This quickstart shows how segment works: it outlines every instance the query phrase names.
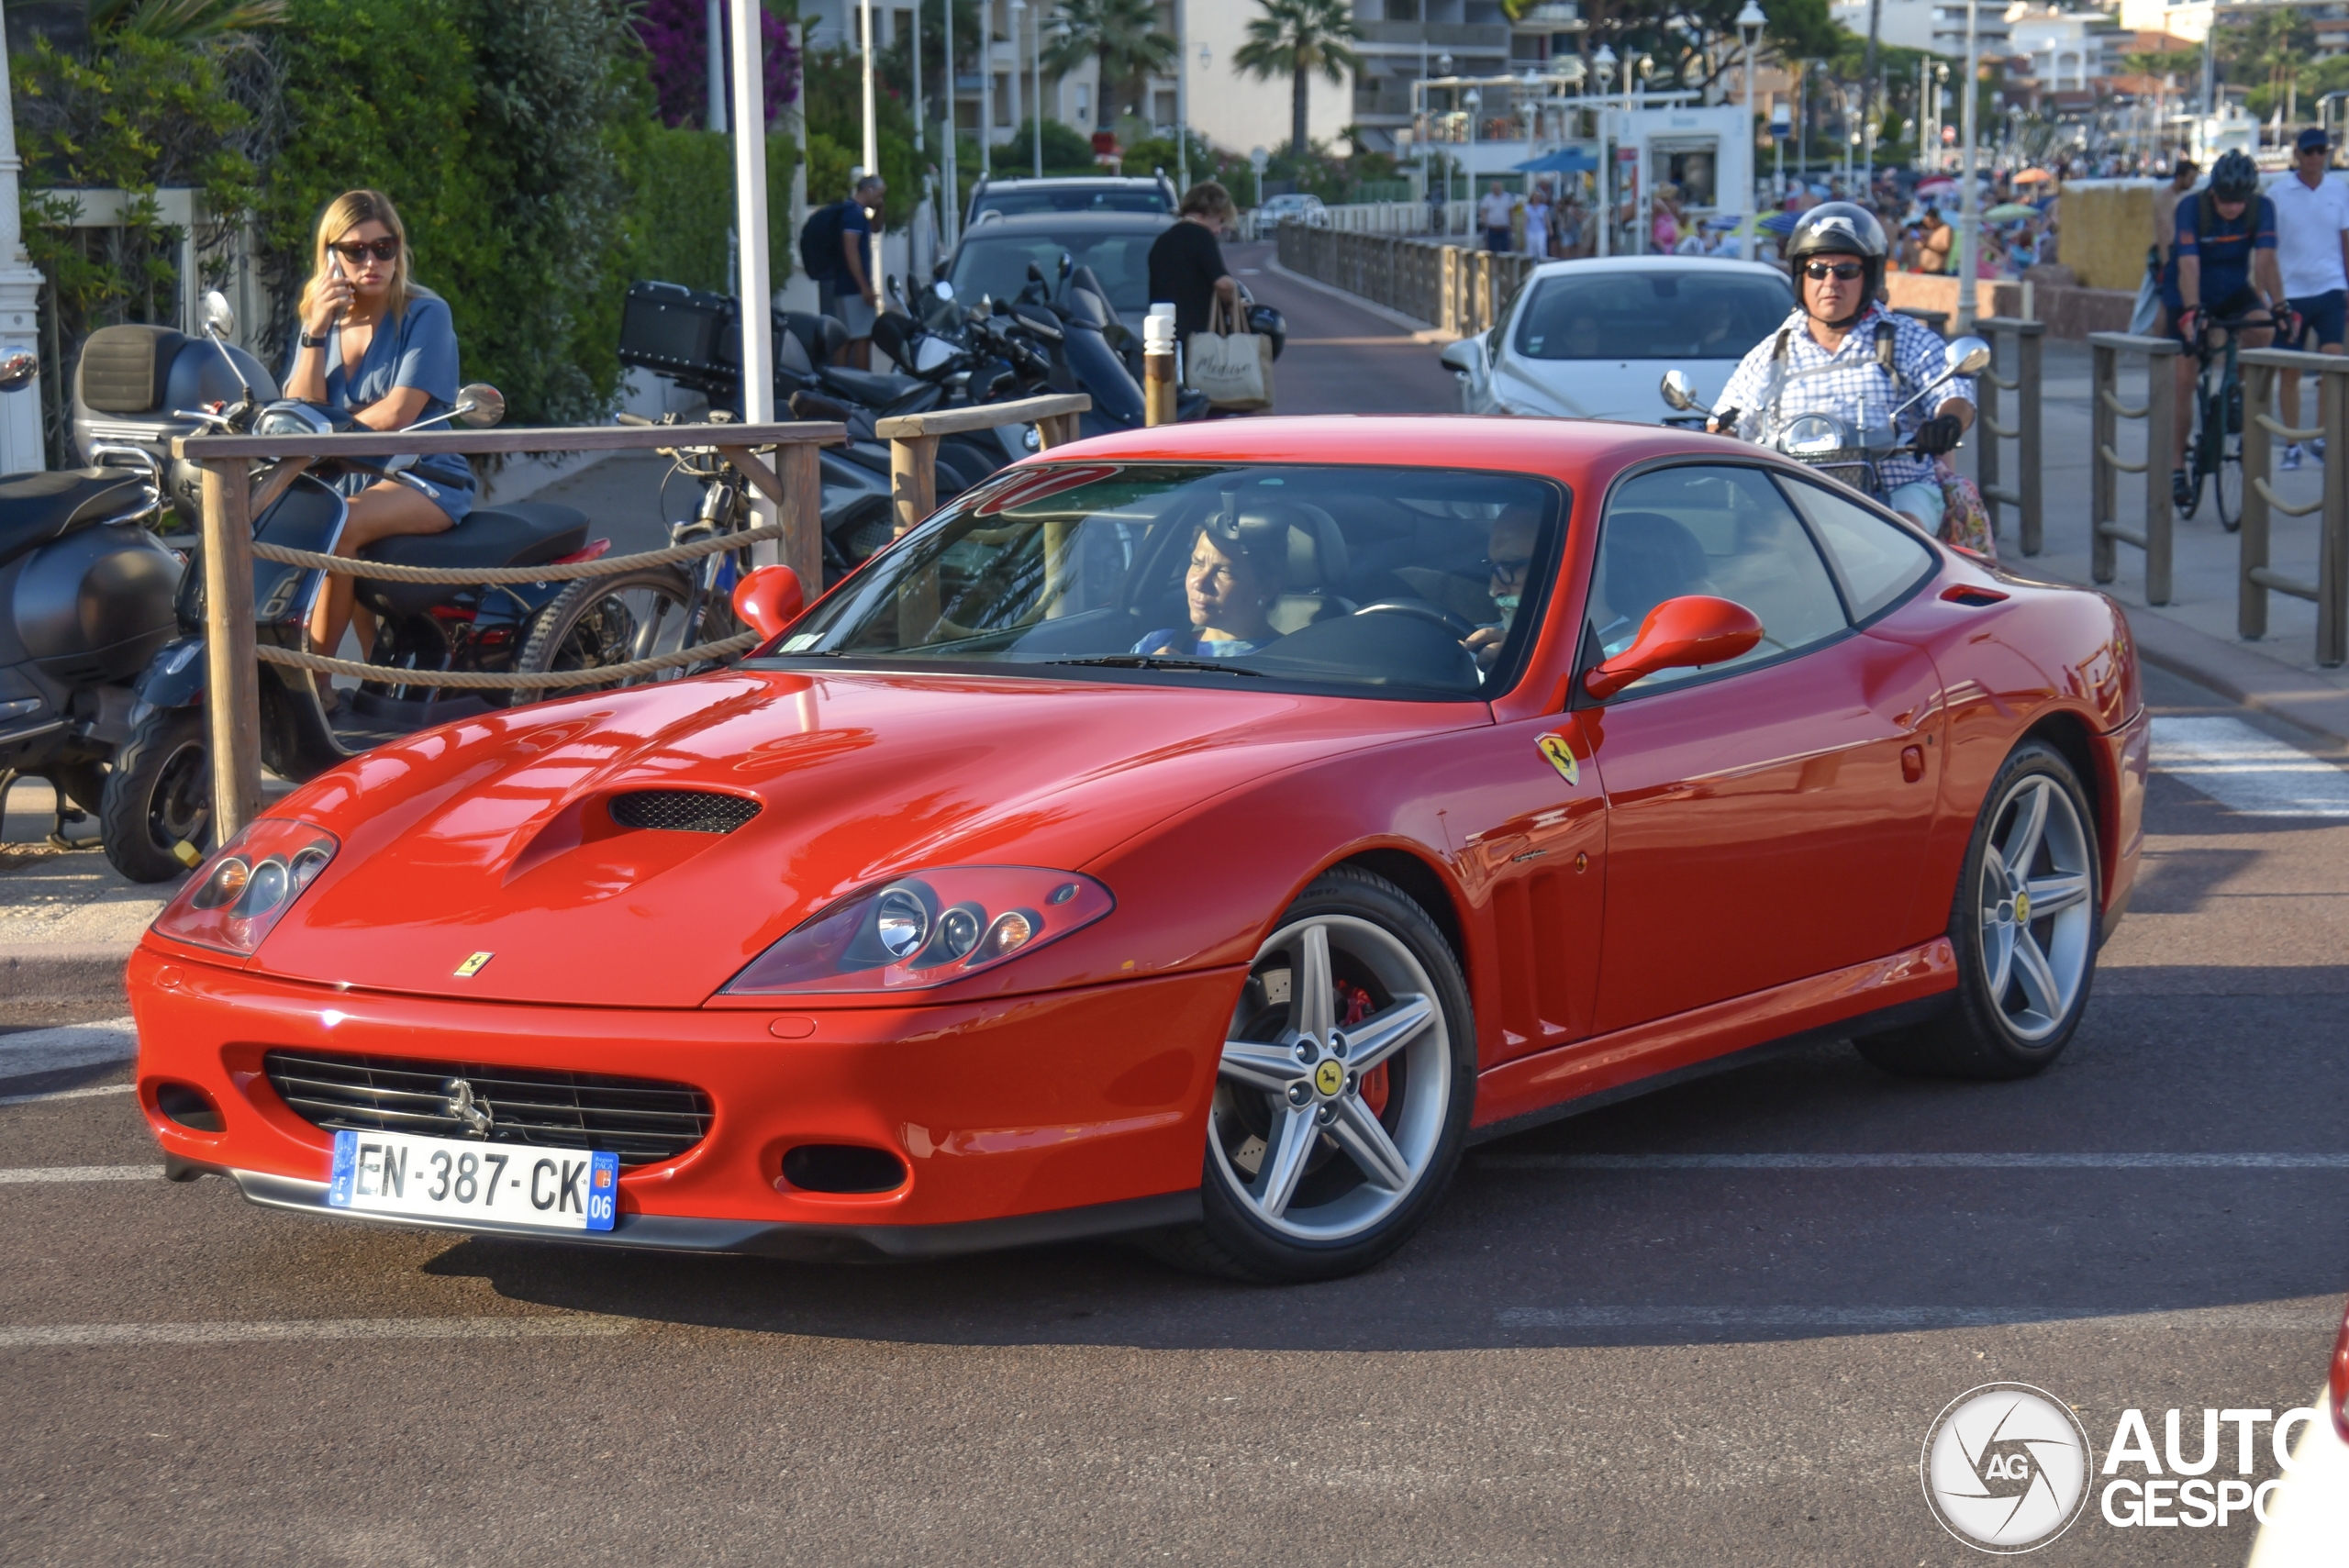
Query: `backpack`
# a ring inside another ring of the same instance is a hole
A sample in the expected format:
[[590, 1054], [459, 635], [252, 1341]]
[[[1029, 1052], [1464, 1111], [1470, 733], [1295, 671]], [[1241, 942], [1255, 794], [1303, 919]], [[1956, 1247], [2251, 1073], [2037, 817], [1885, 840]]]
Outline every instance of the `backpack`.
[[799, 236], [800, 258], [809, 278], [820, 281], [833, 277], [841, 268], [845, 214], [852, 197], [824, 206], [810, 215]]

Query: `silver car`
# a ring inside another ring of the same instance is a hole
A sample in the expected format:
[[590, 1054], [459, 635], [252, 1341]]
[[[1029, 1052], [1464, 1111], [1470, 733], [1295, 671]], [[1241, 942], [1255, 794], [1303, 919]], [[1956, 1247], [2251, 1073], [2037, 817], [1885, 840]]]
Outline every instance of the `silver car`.
[[1489, 332], [1447, 345], [1442, 361], [1460, 374], [1464, 409], [1469, 413], [1615, 418], [1654, 424], [1676, 418], [1657, 390], [1664, 370], [1683, 369], [1708, 402], [1750, 350], [1781, 326], [1797, 303], [1787, 275], [1766, 263], [1662, 255], [1546, 262], [1534, 272]]

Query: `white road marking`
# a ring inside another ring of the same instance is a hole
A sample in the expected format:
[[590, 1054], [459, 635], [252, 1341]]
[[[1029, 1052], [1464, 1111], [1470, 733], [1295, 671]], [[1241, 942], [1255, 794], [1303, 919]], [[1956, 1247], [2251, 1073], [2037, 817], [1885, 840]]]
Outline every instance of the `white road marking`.
[[133, 1018], [124, 1018], [0, 1035], [0, 1079], [74, 1067], [128, 1061], [136, 1056], [137, 1041]]
[[2272, 738], [2241, 719], [2221, 717], [2156, 717], [2152, 724], [2152, 762], [2155, 770], [2177, 779], [2241, 816], [2349, 817], [2349, 771]]
[[161, 1179], [163, 1168], [160, 1165], [111, 1165], [107, 1166], [80, 1166], [0, 1168], [0, 1184], [50, 1184], [129, 1181]]
[[1747, 1153], [1489, 1155], [1478, 1158], [1479, 1166], [1499, 1169], [1607, 1171], [1721, 1170], [1838, 1170], [1934, 1169], [1970, 1170], [2190, 1169], [2349, 1169], [2349, 1153], [2223, 1152], [2220, 1153], [2119, 1152], [1875, 1152], [1832, 1153], [1758, 1152]]
[[2115, 1307], [2018, 1306], [2010, 1307], [1860, 1307], [1776, 1306], [1731, 1307], [1689, 1305], [1502, 1308], [1497, 1319], [1505, 1328], [1572, 1329], [1709, 1328], [1920, 1330], [2097, 1320], [2113, 1327], [2211, 1328], [2322, 1328], [2339, 1319], [2332, 1306], [2277, 1303], [2221, 1307], [2148, 1311]]
[[157, 1323], [105, 1323], [0, 1327], [0, 1350], [120, 1345], [137, 1346], [377, 1340], [511, 1339], [550, 1337], [603, 1337], [625, 1334], [636, 1327], [631, 1320], [607, 1318], [519, 1316], [502, 1318], [384, 1318]]
[[0, 1107], [61, 1100], [68, 1100], [133, 1093], [136, 1085], [125, 1084], [19, 1095], [0, 1097]]

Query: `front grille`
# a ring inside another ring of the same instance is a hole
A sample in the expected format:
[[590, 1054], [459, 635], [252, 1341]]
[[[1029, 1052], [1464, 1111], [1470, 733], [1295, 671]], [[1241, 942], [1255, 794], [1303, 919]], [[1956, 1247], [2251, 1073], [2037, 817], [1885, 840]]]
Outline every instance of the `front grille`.
[[710, 791], [654, 790], [623, 793], [611, 797], [608, 807], [614, 819], [623, 827], [725, 834], [739, 828], [757, 815], [762, 806], [755, 800]]
[[[627, 1166], [664, 1162], [686, 1151], [706, 1134], [714, 1113], [707, 1095], [687, 1084], [623, 1077], [371, 1056], [271, 1051], [263, 1057], [267, 1078], [281, 1099], [306, 1120], [322, 1129], [406, 1132], [428, 1136], [485, 1138], [485, 1141], [567, 1150], [610, 1151]], [[489, 1115], [485, 1130], [458, 1114], [467, 1097], [473, 1108]], [[470, 1097], [459, 1095], [459, 1080], [470, 1086]]]

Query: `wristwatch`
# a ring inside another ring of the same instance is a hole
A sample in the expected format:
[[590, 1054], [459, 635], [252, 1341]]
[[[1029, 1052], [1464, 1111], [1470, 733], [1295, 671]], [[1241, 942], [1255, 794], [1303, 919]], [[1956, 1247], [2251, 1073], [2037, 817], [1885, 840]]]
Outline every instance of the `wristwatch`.
[[298, 335], [299, 346], [303, 348], [316, 348], [322, 349], [328, 345], [328, 337], [324, 335], [313, 335], [304, 331]]

